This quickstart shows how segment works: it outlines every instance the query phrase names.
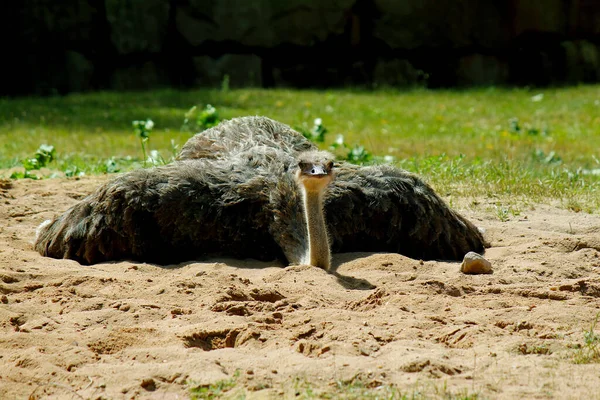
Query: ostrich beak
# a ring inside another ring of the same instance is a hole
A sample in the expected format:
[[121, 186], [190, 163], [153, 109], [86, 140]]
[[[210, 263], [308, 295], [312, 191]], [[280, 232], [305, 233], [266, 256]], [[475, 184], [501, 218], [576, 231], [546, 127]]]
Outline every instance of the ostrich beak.
[[328, 172], [324, 166], [319, 164], [313, 164], [309, 171], [307, 171], [307, 175], [315, 177], [320, 177], [328, 175]]

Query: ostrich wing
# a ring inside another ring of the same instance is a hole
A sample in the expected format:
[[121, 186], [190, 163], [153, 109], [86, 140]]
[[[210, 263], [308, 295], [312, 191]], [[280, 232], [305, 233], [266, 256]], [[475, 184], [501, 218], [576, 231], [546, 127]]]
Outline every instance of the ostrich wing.
[[449, 208], [441, 198], [430, 187], [417, 177], [405, 171], [387, 166], [360, 167], [344, 163], [337, 168], [337, 177], [330, 187], [325, 200], [325, 211], [334, 252], [363, 251], [383, 251], [396, 252], [416, 259], [438, 259], [459, 260], [469, 251], [482, 251], [484, 247], [484, 240], [478, 229], [470, 222]]
[[271, 259], [281, 255], [281, 251], [268, 233], [268, 225], [271, 219], [265, 188], [265, 174], [250, 174], [247, 167], [230, 161], [206, 160], [178, 161], [167, 166], [132, 171], [104, 184], [95, 192], [40, 229], [35, 247], [41, 254], [52, 257], [74, 259], [86, 264], [119, 259], [130, 259], [161, 263], [172, 263], [196, 258], [200, 255], [225, 253], [232, 256]]

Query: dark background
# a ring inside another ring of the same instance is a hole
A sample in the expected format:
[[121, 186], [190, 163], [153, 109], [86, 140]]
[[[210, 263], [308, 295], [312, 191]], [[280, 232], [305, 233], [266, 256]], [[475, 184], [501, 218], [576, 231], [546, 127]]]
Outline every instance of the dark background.
[[0, 95], [53, 94], [104, 89], [126, 90], [165, 87], [222, 86], [226, 74], [228, 86], [291, 87], [393, 86], [398, 87], [423, 86], [432, 88], [483, 85], [556, 85], [598, 81], [600, 77], [600, 0], [288, 0], [24, 0], [3, 2], [2, 23], [4, 28], [3, 73], [0, 79]]

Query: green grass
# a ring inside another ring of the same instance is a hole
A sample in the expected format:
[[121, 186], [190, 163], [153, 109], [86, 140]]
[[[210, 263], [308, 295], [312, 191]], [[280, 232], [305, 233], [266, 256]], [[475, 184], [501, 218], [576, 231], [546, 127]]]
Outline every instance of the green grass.
[[574, 355], [573, 360], [575, 364], [581, 364], [600, 363], [600, 334], [595, 332], [596, 327], [600, 318], [600, 313], [598, 313], [592, 322], [589, 330], [584, 331], [584, 343], [577, 350]]
[[393, 156], [397, 165], [421, 175], [443, 195], [488, 197], [496, 204], [500, 218], [510, 218], [513, 212], [505, 200], [533, 202], [558, 201], [564, 207], [579, 211], [598, 212], [600, 205], [600, 85], [539, 90], [517, 89], [479, 89], [460, 91], [430, 91], [426, 90], [369, 92], [349, 90], [314, 91], [249, 89], [224, 91], [212, 90], [177, 91], [173, 90], [120, 93], [107, 92], [69, 95], [65, 97], [0, 99], [0, 169], [14, 168], [33, 155], [42, 143], [51, 144], [56, 148], [56, 158], [48, 167], [62, 172], [71, 167], [90, 175], [115, 170], [107, 167], [107, 160], [113, 160], [121, 171], [142, 166], [142, 158], [139, 140], [132, 131], [132, 120], [152, 119], [155, 124], [147, 149], [156, 149], [167, 159], [194, 133], [181, 129], [186, 114], [193, 105], [201, 109], [212, 103], [222, 118], [250, 115], [264, 115], [310, 131], [315, 118], [321, 118], [327, 133], [321, 148], [329, 148], [341, 133], [348, 145], [363, 145], [368, 152], [377, 156]]
[[476, 393], [472, 393], [466, 389], [455, 391], [449, 390], [444, 383], [415, 384], [408, 390], [404, 391], [393, 385], [378, 383], [369, 383], [357, 378], [348, 382], [338, 381], [326, 383], [317, 386], [303, 378], [297, 377], [290, 379], [287, 383], [276, 385], [276, 388], [271, 387], [249, 390], [239, 381], [239, 371], [233, 377], [205, 385], [189, 384], [191, 398], [196, 400], [227, 399], [264, 398], [300, 399], [304, 400], [317, 399], [374, 400], [477, 400], [482, 398]]
[[239, 398], [243, 399], [245, 396], [243, 388], [238, 387], [236, 388], [239, 371], [237, 371], [232, 378], [221, 380], [209, 385], [202, 385], [190, 384], [190, 394], [191, 399], [200, 399], [205, 400], [220, 399], [225, 397], [230, 398]]

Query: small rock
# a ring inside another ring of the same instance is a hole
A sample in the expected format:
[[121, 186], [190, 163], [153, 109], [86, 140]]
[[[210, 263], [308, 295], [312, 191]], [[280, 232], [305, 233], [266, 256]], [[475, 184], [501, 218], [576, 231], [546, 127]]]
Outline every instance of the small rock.
[[0, 299], [1, 302], [5, 304], [9, 303], [8, 302], [8, 297], [5, 295], [3, 295]]
[[466, 274], [490, 274], [493, 272], [491, 263], [482, 256], [474, 252], [468, 252], [464, 257], [463, 261], [461, 265], [460, 271]]

